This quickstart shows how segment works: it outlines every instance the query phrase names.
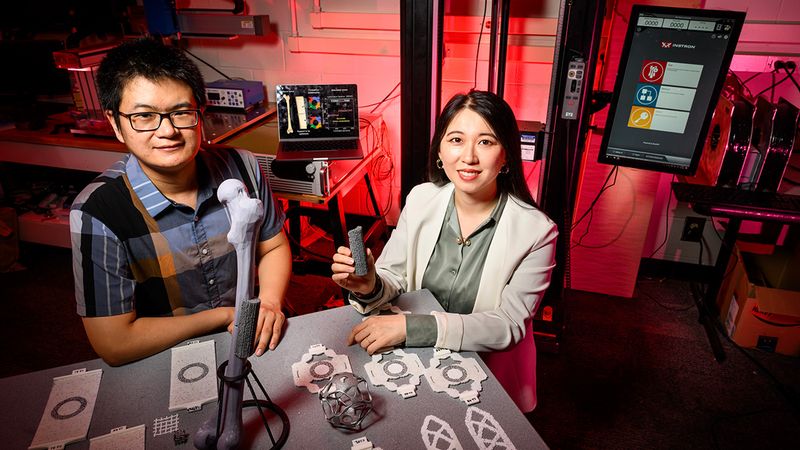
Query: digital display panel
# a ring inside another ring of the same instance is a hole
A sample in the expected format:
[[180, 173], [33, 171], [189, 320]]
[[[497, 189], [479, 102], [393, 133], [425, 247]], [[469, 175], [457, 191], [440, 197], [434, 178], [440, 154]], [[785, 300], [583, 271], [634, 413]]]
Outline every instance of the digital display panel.
[[285, 85], [277, 85], [276, 92], [280, 139], [285, 140], [311, 138], [359, 137], [359, 131], [357, 93], [357, 86], [353, 84], [299, 85]]
[[711, 117], [722, 88], [745, 17], [743, 12], [685, 9], [634, 5], [632, 11], [599, 156], [599, 162], [671, 173], [692, 175], [696, 170]]

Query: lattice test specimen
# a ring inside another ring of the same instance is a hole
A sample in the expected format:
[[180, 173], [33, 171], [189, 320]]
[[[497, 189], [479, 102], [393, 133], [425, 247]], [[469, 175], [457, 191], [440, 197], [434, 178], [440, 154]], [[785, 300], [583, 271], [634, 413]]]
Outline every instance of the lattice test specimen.
[[331, 379], [320, 391], [318, 395], [327, 421], [334, 427], [352, 430], [359, 430], [364, 419], [372, 410], [372, 398], [365, 380], [349, 372], [336, 373]]
[[[292, 364], [292, 372], [295, 385], [299, 387], [305, 387], [312, 393], [319, 393], [320, 387], [317, 383], [329, 379], [335, 374], [345, 372], [352, 372], [349, 359], [346, 355], [340, 355], [331, 349], [327, 349], [323, 344], [315, 344], [309, 347], [309, 351], [303, 355], [300, 361]], [[321, 356], [324, 358], [315, 360], [315, 356]]]
[[[420, 382], [420, 377], [425, 374], [425, 369], [419, 357], [415, 354], [410, 354], [399, 349], [389, 352], [372, 355], [372, 360], [364, 366], [371, 383], [376, 386], [384, 386], [389, 390], [398, 393], [401, 397], [406, 398], [412, 397], [416, 395], [416, 389]], [[394, 380], [399, 380], [405, 378], [409, 378], [401, 384]], [[399, 358], [390, 359], [391, 354]]]
[[502, 427], [492, 415], [485, 411], [473, 406], [468, 406], [465, 418], [465, 424], [471, 436], [480, 450], [516, 450], [516, 448]]
[[[482, 381], [486, 380], [487, 376], [476, 360], [472, 358], [464, 358], [460, 354], [441, 349], [436, 351], [425, 374], [432, 389], [436, 392], [444, 392], [454, 398], [458, 398], [469, 406], [479, 402], [478, 392], [482, 390]], [[469, 383], [469, 388], [460, 392], [454, 387]], [[444, 366], [442, 362], [448, 358], [452, 359], [452, 363]]]
[[365, 276], [368, 271], [367, 259], [365, 246], [363, 238], [362, 227], [358, 225], [357, 227], [349, 231], [348, 234], [350, 248], [354, 262], [355, 271], [353, 275], [360, 276]]
[[427, 450], [462, 450], [463, 448], [458, 438], [453, 429], [448, 423], [433, 415], [430, 415], [426, 417], [421, 429], [421, 435], [424, 443]]

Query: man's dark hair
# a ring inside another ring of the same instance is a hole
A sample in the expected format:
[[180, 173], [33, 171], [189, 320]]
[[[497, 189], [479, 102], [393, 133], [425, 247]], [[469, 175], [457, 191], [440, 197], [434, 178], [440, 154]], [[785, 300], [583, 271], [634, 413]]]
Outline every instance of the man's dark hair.
[[112, 112], [117, 120], [123, 92], [128, 83], [138, 76], [154, 82], [167, 79], [183, 82], [190, 87], [198, 106], [203, 107], [206, 102], [204, 81], [198, 67], [178, 48], [164, 45], [161, 41], [151, 38], [141, 38], [125, 42], [109, 51], [101, 63], [96, 77], [100, 101], [103, 109]]
[[428, 179], [437, 185], [442, 186], [450, 181], [444, 171], [438, 168], [436, 163], [442, 140], [451, 122], [458, 113], [465, 109], [469, 109], [480, 115], [491, 128], [505, 152], [506, 165], [508, 169], [508, 173], [500, 173], [497, 178], [498, 193], [508, 193], [528, 204], [535, 207], [536, 204], [531, 195], [524, 176], [521, 155], [520, 132], [512, 109], [503, 99], [490, 92], [473, 90], [465, 94], [458, 94], [450, 99], [437, 119], [435, 130], [430, 147], [428, 166]]

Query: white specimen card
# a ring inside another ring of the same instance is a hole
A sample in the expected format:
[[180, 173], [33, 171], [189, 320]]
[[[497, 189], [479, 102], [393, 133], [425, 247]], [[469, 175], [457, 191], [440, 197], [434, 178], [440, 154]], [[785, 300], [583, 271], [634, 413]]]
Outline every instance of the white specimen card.
[[90, 439], [90, 450], [117, 450], [121, 449], [132, 450], [145, 450], [145, 425], [143, 424], [130, 428], [122, 427], [113, 430], [108, 434], [96, 437]]
[[684, 133], [689, 116], [689, 112], [663, 109], [655, 109], [653, 113], [652, 120], [648, 128], [652, 130], [662, 131], [676, 133], [680, 134]]
[[662, 85], [680, 86], [692, 88], [697, 88], [699, 83], [703, 68], [703, 65], [683, 63], [673, 62], [667, 62], [663, 77]]
[[696, 89], [683, 88], [672, 86], [661, 86], [659, 92], [657, 100], [655, 104], [656, 108], [662, 108], [686, 111], [690, 111], [693, 101], [695, 97]]
[[171, 367], [169, 412], [173, 412], [183, 409], [194, 409], [200, 407], [204, 404], [216, 400], [218, 392], [217, 386], [215, 345], [213, 339], [201, 342], [193, 343], [172, 348], [171, 353]]
[[102, 376], [102, 368], [90, 371], [80, 371], [69, 375], [53, 378], [53, 382], [48, 400], [34, 438], [29, 448], [34, 449], [61, 446], [86, 439]]

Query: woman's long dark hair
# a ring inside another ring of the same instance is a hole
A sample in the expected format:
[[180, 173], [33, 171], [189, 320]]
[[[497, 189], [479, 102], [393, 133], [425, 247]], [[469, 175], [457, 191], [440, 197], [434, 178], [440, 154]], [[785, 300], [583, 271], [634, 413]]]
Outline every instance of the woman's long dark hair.
[[440, 186], [444, 185], [450, 181], [443, 170], [439, 169], [436, 164], [442, 140], [450, 123], [457, 114], [464, 109], [469, 109], [480, 115], [490, 127], [498, 139], [505, 152], [507, 173], [500, 173], [497, 177], [498, 193], [508, 193], [532, 206], [537, 206], [531, 195], [524, 177], [521, 156], [520, 135], [516, 119], [510, 106], [501, 98], [490, 92], [473, 90], [465, 94], [458, 94], [450, 99], [437, 119], [435, 131], [430, 147], [428, 167], [428, 180]]

